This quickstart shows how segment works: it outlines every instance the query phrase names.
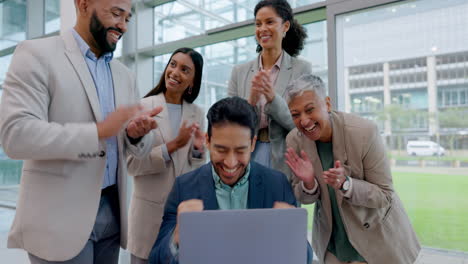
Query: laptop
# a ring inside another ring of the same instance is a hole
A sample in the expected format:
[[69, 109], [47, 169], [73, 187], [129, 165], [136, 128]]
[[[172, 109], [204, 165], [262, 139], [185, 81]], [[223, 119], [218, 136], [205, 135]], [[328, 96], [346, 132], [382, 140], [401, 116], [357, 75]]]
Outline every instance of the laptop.
[[302, 264], [307, 262], [307, 213], [305, 209], [299, 208], [289, 209], [259, 209], [237, 210], [210, 210], [199, 212], [192, 212], [182, 213], [179, 217], [180, 224], [179, 237], [179, 264], [186, 264]]

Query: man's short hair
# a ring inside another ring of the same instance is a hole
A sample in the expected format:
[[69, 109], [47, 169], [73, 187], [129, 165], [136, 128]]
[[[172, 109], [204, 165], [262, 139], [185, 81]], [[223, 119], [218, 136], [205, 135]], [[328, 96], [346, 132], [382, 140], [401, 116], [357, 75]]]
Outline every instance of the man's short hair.
[[236, 96], [232, 97], [228, 97], [221, 100], [212, 105], [207, 114], [208, 124], [208, 137], [211, 138], [212, 132], [212, 127], [217, 125], [228, 124], [236, 124], [250, 129], [251, 133], [251, 140], [256, 135], [256, 131], [258, 119], [256, 112], [254, 107], [247, 102], [246, 100]]

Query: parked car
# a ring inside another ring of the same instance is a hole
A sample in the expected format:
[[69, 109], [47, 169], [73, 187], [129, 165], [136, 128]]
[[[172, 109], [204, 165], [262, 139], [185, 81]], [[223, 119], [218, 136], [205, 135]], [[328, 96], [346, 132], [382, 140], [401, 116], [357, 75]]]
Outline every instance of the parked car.
[[408, 141], [406, 149], [408, 154], [408, 155], [417, 156], [441, 156], [445, 155], [445, 149], [438, 144], [438, 143], [431, 141]]

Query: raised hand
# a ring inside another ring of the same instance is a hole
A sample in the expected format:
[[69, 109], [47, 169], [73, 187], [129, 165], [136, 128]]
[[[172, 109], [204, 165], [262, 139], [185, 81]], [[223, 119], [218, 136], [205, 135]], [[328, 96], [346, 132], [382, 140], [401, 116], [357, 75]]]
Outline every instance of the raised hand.
[[265, 97], [268, 103], [272, 102], [275, 96], [275, 93], [273, 89], [273, 83], [270, 77], [270, 73], [269, 71], [261, 70], [262, 71], [258, 71], [256, 75], [252, 78], [252, 82], [251, 95], [253, 91], [255, 93], [256, 93], [258, 98], [258, 95], [263, 94]]
[[286, 154], [285, 152], [286, 163], [292, 171], [296, 177], [298, 177], [304, 184], [307, 189], [313, 189], [315, 186], [315, 179], [314, 170], [311, 162], [307, 154], [302, 150], [301, 152], [301, 156], [300, 158], [292, 148], [288, 148]]
[[323, 172], [322, 177], [325, 183], [329, 185], [333, 188], [337, 190], [341, 189], [342, 186], [345, 180], [346, 180], [345, 171], [341, 164], [341, 163], [338, 159], [336, 162], [335, 160], [335, 164], [334, 168], [330, 168], [329, 170]]
[[[180, 203], [177, 210], [177, 219], [181, 213], [186, 212], [196, 212], [203, 211], [204, 208], [203, 201], [198, 199], [189, 199], [191, 200], [187, 200]], [[179, 242], [179, 219], [178, 218], [177, 222], [176, 226], [174, 230], [174, 241], [177, 245]]]
[[183, 147], [188, 143], [191, 138], [194, 132], [193, 123], [192, 125], [188, 125], [186, 120], [184, 120], [181, 125], [179, 129], [177, 137], [174, 140], [170, 141], [167, 145], [167, 149], [169, 153], [170, 154]]
[[105, 139], [111, 137], [116, 136], [126, 123], [138, 113], [142, 110], [142, 105], [133, 105], [131, 106], [124, 106], [118, 107], [115, 111], [111, 113], [102, 121], [96, 124], [98, 132], [98, 139]]
[[196, 149], [201, 152], [204, 152], [205, 138], [206, 140], [205, 134], [200, 128], [198, 123], [194, 123], [193, 128], [194, 129], [193, 136], [193, 144]]
[[160, 113], [164, 109], [160, 106], [153, 109], [144, 112], [140, 114], [129, 122], [126, 129], [128, 136], [135, 139], [142, 137], [157, 127], [157, 123], [153, 117]]

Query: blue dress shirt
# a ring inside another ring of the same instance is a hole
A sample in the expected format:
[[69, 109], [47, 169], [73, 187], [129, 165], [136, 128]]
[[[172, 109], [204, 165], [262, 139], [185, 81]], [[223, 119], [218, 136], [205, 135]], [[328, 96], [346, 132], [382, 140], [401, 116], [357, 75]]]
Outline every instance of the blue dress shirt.
[[[100, 108], [104, 119], [112, 112], [115, 110], [114, 86], [113, 87], [112, 73], [110, 67], [110, 62], [113, 57], [113, 53], [109, 52], [104, 54], [98, 59], [92, 51], [91, 51], [89, 46], [73, 28], [72, 31], [73, 35], [83, 55], [94, 82], [99, 100]], [[116, 184], [117, 180], [118, 152], [118, 144], [117, 137], [115, 136], [110, 138], [106, 139], [106, 167], [102, 185], [102, 189], [112, 185]]]

